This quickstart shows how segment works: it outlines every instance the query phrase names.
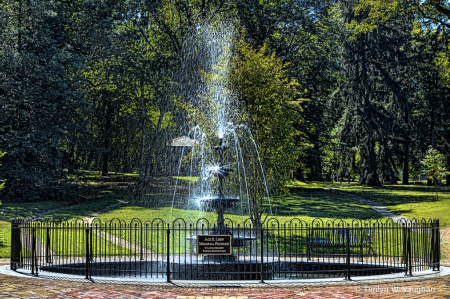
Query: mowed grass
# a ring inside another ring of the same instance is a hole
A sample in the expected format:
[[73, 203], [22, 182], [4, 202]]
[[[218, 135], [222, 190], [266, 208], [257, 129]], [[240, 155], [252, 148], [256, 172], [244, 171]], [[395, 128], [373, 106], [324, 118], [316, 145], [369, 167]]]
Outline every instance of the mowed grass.
[[[269, 205], [269, 199], [265, 199], [265, 211], [261, 220], [272, 223], [268, 226], [274, 230], [269, 233], [277, 238], [288, 237], [290, 241], [285, 244], [291, 244], [291, 237], [302, 243], [296, 250], [305, 250], [306, 230], [292, 232], [288, 232], [289, 237], [282, 231], [270, 226], [278, 221], [280, 230], [288, 222], [296, 218], [294, 222], [299, 226], [300, 220], [310, 224], [318, 217], [323, 221], [341, 219], [351, 223], [353, 219], [369, 219], [382, 220], [386, 219], [366, 205], [355, 199], [331, 191], [318, 188], [314, 190], [302, 190], [294, 188], [289, 196], [275, 196], [270, 198], [270, 209]], [[202, 233], [190, 230], [205, 224], [205, 234], [209, 231], [206, 227], [212, 228], [217, 220], [217, 214], [213, 211], [201, 211], [191, 205], [189, 210], [187, 202], [174, 202], [173, 207], [171, 202], [160, 203], [159, 206], [152, 206], [144, 201], [134, 201], [125, 206], [113, 209], [99, 216], [101, 222], [108, 225], [109, 221], [119, 224], [118, 219], [122, 221], [123, 226], [135, 221], [140, 228], [139, 220], [146, 229], [145, 234], [155, 234], [147, 229], [159, 228], [163, 233], [168, 222], [172, 227], [181, 229], [174, 232], [178, 236], [174, 239], [184, 240], [191, 235]], [[245, 203], [241, 204], [237, 203], [235, 207], [226, 211], [224, 217], [242, 226], [244, 222], [248, 217]], [[155, 238], [146, 237], [144, 241], [140, 240], [138, 235], [130, 235], [128, 241], [139, 244], [153, 251], [160, 246]], [[182, 246], [177, 249], [183, 252], [189, 249], [186, 242], [182, 241], [186, 248]], [[116, 235], [120, 233], [113, 230], [109, 233]], [[287, 248], [278, 250], [291, 250]], [[246, 223], [251, 226], [251, 221]]]
[[[85, 227], [76, 222], [69, 222], [58, 225], [58, 229], [50, 230], [40, 229], [38, 225], [35, 231], [38, 246], [44, 246], [48, 240], [50, 246], [49, 249], [59, 256], [86, 256], [86, 240]], [[95, 230], [91, 239], [93, 243], [92, 246], [94, 253], [104, 256], [115, 255], [129, 255], [134, 253], [134, 251], [130, 249], [110, 241], [99, 235], [95, 234]], [[22, 245], [26, 247], [26, 243]]]
[[[337, 218], [349, 221], [356, 219], [376, 219], [381, 220], [386, 218], [358, 200], [327, 190], [320, 189], [308, 190], [304, 190], [293, 188], [289, 196], [275, 196], [270, 198], [270, 206], [269, 199], [265, 199], [263, 219], [275, 218], [282, 223], [289, 221], [294, 218], [310, 222], [316, 218], [320, 218], [324, 220], [333, 220]], [[143, 221], [151, 220], [158, 218], [166, 222], [172, 222], [178, 218], [182, 218], [192, 222], [203, 217], [212, 224], [217, 220], [217, 216], [215, 212], [203, 212], [198, 209], [189, 209], [183, 208], [183, 204], [175, 203], [173, 207], [171, 202], [158, 206], [151, 207], [144, 202], [131, 202], [126, 206], [111, 210], [99, 216], [103, 223], [116, 218], [128, 222], [137, 217]], [[232, 209], [226, 211], [224, 217], [236, 222], [241, 223], [248, 218], [245, 203], [242, 206], [238, 204]]]
[[[105, 178], [94, 172], [86, 172], [82, 179], [81, 189], [88, 187], [81, 196], [83, 201], [75, 204], [62, 201], [24, 202], [5, 202], [4, 200], [0, 206], [0, 217], [0, 238], [2, 234], [4, 241], [0, 247], [0, 258], [10, 258], [11, 218], [21, 218], [36, 217], [42, 213], [54, 210], [54, 211], [43, 216], [40, 218], [52, 218], [55, 220], [61, 220], [65, 219], [69, 220], [78, 219], [91, 215], [104, 209], [109, 206], [117, 203], [127, 197], [126, 186], [133, 182], [126, 178], [136, 176], [135, 174], [117, 175]], [[97, 186], [91, 187], [93, 185]]]
[[4, 221], [0, 221], [0, 244], [1, 242], [0, 249], [0, 258], [5, 258], [10, 257], [10, 248], [11, 224], [8, 222]]
[[64, 207], [66, 203], [58, 201], [45, 201], [37, 203], [33, 202], [6, 202], [4, 200], [0, 206], [0, 213], [2, 213], [4, 219], [19, 218], [24, 218], [39, 214], [45, 211], [59, 208]]
[[57, 220], [66, 219], [80, 219], [84, 217], [89, 216], [106, 208], [109, 206], [120, 203], [126, 196], [126, 193], [115, 192], [107, 190], [101, 192], [97, 197], [88, 201], [74, 205], [68, 206], [63, 209], [58, 210], [45, 216], [44, 218], [52, 218]]
[[61, 207], [62, 203], [57, 201], [46, 201], [38, 203], [26, 202], [5, 202], [4, 200], [0, 206], [0, 212], [2, 217], [0, 219], [0, 258], [10, 258], [11, 226], [10, 220], [13, 218], [24, 218], [39, 214], [47, 210], [56, 209]]
[[426, 185], [424, 183], [412, 185], [386, 185], [382, 187], [345, 186], [338, 189], [367, 198], [387, 207], [393, 213], [404, 216], [408, 218], [414, 218], [419, 219], [423, 218], [428, 219], [439, 218], [440, 222], [440, 226], [450, 226], [450, 186], [440, 186], [438, 189], [438, 200], [436, 196], [435, 188]]
[[[434, 189], [426, 186], [409, 186], [391, 185], [384, 188], [372, 188], [362, 187], [353, 182], [347, 186], [340, 183], [322, 182], [305, 183], [301, 182], [292, 182], [289, 186], [292, 194], [285, 196], [273, 196], [265, 201], [262, 220], [267, 221], [272, 218], [281, 223], [285, 223], [295, 218], [310, 223], [318, 217], [323, 221], [341, 219], [350, 222], [354, 219], [374, 219], [383, 221], [387, 218], [382, 216], [358, 200], [323, 188], [328, 187], [333, 187], [369, 198], [386, 205], [394, 212], [409, 217], [422, 218], [421, 214], [433, 214], [432, 206], [437, 211], [431, 217], [439, 217], [443, 223], [441, 214], [449, 214], [448, 189], [441, 189], [439, 202], [435, 198]], [[5, 203], [0, 206], [0, 210], [7, 211], [8, 216], [13, 214], [24, 217], [50, 209], [63, 208], [46, 216], [56, 219], [74, 219], [89, 216], [121, 201], [122, 206], [114, 208], [98, 216], [103, 223], [116, 218], [128, 223], [137, 218], [144, 222], [160, 219], [164, 222], [172, 222], [178, 218], [194, 222], [200, 219], [205, 219], [211, 227], [217, 221], [217, 214], [212, 211], [203, 212], [179, 198], [173, 205], [166, 195], [164, 200], [156, 200], [160, 197], [158, 192], [150, 192], [147, 200], [133, 200], [126, 203], [131, 194], [124, 189], [115, 189], [110, 187], [113, 183], [122, 182], [123, 176], [108, 185], [101, 181], [100, 192], [89, 200], [75, 205], [66, 206], [61, 202], [27, 203]], [[238, 223], [242, 223], [248, 216], [246, 205], [242, 203], [233, 208], [226, 211], [225, 217]], [[0, 222], [0, 228], [3, 232], [6, 246], [0, 247], [0, 257], [9, 257], [10, 222]], [[87, 183], [98, 184], [99, 178], [94, 175], [87, 178]], [[179, 183], [188, 183], [196, 178], [184, 177], [178, 177]], [[448, 212], [442, 210], [446, 208]]]

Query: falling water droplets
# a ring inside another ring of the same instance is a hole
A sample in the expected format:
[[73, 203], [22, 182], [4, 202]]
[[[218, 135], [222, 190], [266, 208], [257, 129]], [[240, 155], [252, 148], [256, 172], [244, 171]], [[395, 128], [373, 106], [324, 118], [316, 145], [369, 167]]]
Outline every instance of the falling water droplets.
[[[182, 65], [178, 74], [179, 92], [181, 97], [189, 100], [188, 123], [189, 127], [187, 135], [195, 141], [191, 149], [182, 155], [189, 157], [189, 176], [200, 178], [194, 182], [190, 181], [188, 185], [188, 209], [204, 210], [201, 204], [201, 199], [217, 195], [218, 176], [221, 170], [217, 152], [211, 148], [217, 144], [220, 138], [230, 147], [224, 154], [223, 167], [234, 169], [223, 182], [225, 195], [230, 198], [237, 198], [241, 201], [239, 211], [233, 211], [244, 217], [249, 216], [250, 194], [249, 176], [259, 172], [261, 190], [265, 191], [264, 197], [269, 198], [267, 183], [264, 177], [264, 169], [261, 163], [257, 147], [249, 129], [241, 123], [237, 124], [239, 117], [234, 111], [242, 112], [229, 79], [229, 70], [232, 57], [232, 45], [235, 34], [235, 28], [230, 24], [222, 22], [214, 25], [205, 24], [197, 26], [193, 34], [183, 44], [183, 49], [181, 57]], [[171, 213], [178, 189], [176, 184], [173, 196]]]

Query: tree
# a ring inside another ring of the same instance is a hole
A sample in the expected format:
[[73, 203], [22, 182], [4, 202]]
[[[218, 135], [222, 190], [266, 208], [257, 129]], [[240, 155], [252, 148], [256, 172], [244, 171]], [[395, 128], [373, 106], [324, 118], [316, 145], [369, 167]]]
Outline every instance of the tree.
[[356, 32], [364, 32], [366, 33], [372, 31], [380, 24], [384, 23], [393, 17], [406, 14], [413, 13], [421, 24], [427, 26], [430, 24], [450, 28], [450, 6], [447, 0], [427, 0], [423, 1], [419, 0], [385, 0], [381, 1], [377, 0], [361, 0], [354, 8], [355, 14], [360, 14], [367, 10], [368, 14], [366, 19], [358, 21], [354, 20], [347, 26], [356, 30]]
[[[411, 148], [413, 144], [412, 129], [415, 124], [412, 120], [414, 112], [422, 108], [418, 105], [417, 90], [421, 89], [424, 75], [417, 71], [423, 67], [423, 59], [421, 49], [417, 45], [417, 38], [413, 35], [414, 19], [411, 14], [393, 16], [381, 24], [373, 31], [350, 31], [343, 48], [341, 63], [344, 68], [345, 79], [332, 102], [341, 111], [343, 116], [340, 120], [339, 125], [342, 129], [341, 134], [341, 141], [361, 148], [361, 175], [363, 183], [373, 186], [381, 186], [379, 175], [383, 173], [383, 178], [393, 182], [397, 182], [396, 175], [398, 169], [403, 169], [403, 183], [408, 185]], [[358, 1], [345, 1], [342, 6], [346, 24], [354, 22], [361, 23], [371, 14], [370, 8], [355, 15], [353, 10]]]
[[[440, 121], [448, 118], [448, 113], [440, 110], [442, 99], [448, 92], [448, 58], [450, 54], [448, 45], [450, 24], [450, 6], [448, 1], [438, 0], [390, 0], [384, 1], [364, 0], [359, 2], [354, 7], [354, 15], [366, 15], [367, 17], [359, 20], [355, 19], [348, 23], [347, 27], [354, 31], [354, 35], [361, 33], [373, 32], [379, 27], [393, 19], [400, 19], [407, 15], [414, 17], [414, 30], [419, 40], [426, 38], [427, 48], [422, 50], [425, 55], [430, 54], [434, 56], [431, 60], [427, 58], [427, 62], [416, 62], [415, 65], [425, 65], [428, 69], [415, 85], [422, 86], [416, 89], [428, 90], [429, 95], [425, 96], [425, 102], [429, 101], [429, 113], [426, 117], [430, 119], [427, 131], [430, 140], [426, 141], [422, 138], [418, 139], [411, 139], [405, 146], [416, 152], [417, 156], [410, 156], [415, 160], [414, 163], [418, 163], [426, 145], [439, 146], [447, 157], [450, 166], [450, 147], [447, 141], [450, 134], [448, 126], [441, 127], [446, 121]], [[407, 174], [409, 155], [405, 155], [403, 172]], [[413, 148], [413, 142], [417, 142], [417, 146], [423, 150], [417, 150]], [[421, 129], [415, 129], [412, 121], [408, 128], [418, 131]], [[405, 175], [403, 183], [407, 183], [407, 175]], [[415, 117], [411, 113], [409, 119]], [[435, 74], [434, 66], [438, 69]]]
[[[300, 104], [305, 101], [301, 96], [299, 83], [294, 79], [288, 78], [287, 63], [283, 63], [274, 53], [270, 54], [265, 43], [257, 49], [240, 39], [237, 45], [237, 53], [231, 67], [230, 74], [232, 85], [236, 92], [239, 102], [248, 114], [242, 116], [244, 121], [248, 122], [255, 140], [259, 147], [262, 159], [266, 168], [266, 173], [275, 188], [282, 190], [285, 183], [289, 179], [291, 171], [298, 168], [299, 158], [307, 145], [306, 141], [302, 132], [298, 131], [296, 125], [301, 123], [303, 118], [301, 113], [303, 110]], [[262, 197], [265, 191], [260, 183], [262, 179], [253, 175], [253, 180], [248, 184], [256, 189], [250, 194], [252, 209], [252, 219], [259, 224], [261, 213]]]
[[[0, 185], [0, 190], [4, 188], [5, 183], [6, 182], [2, 180], [2, 183]], [[4, 156], [6, 154], [4, 152], [0, 151], [0, 158]], [[1, 163], [0, 165], [1, 167]], [[1, 205], [1, 201], [0, 203]]]
[[430, 146], [424, 158], [421, 162], [422, 166], [423, 166], [422, 173], [425, 176], [434, 183], [435, 188], [436, 192], [436, 198], [438, 201], [438, 195], [437, 186], [439, 182], [443, 179], [446, 173], [445, 164], [445, 159], [444, 155], [440, 154], [437, 150]]
[[8, 0], [3, 2], [0, 14], [0, 33], [3, 39], [0, 51], [0, 104], [2, 108], [2, 116], [0, 120], [0, 149], [7, 152], [0, 171], [6, 178], [5, 187], [2, 191], [5, 196], [13, 200], [62, 199], [69, 194], [70, 184], [64, 184], [67, 180], [65, 169], [69, 163], [65, 146], [71, 143], [73, 137], [84, 123], [77, 112], [85, 105], [77, 90], [80, 83], [78, 71], [82, 61], [70, 42], [70, 22], [61, 11], [64, 6], [52, 1], [45, 0], [37, 2]]

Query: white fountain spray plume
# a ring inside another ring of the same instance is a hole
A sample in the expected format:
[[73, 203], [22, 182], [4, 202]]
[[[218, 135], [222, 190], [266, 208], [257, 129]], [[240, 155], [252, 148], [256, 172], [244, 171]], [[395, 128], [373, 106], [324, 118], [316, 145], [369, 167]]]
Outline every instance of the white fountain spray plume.
[[[184, 44], [183, 65], [180, 70], [186, 72], [180, 75], [180, 83], [187, 86], [183, 90], [189, 101], [188, 109], [189, 121], [192, 126], [188, 135], [195, 140], [194, 145], [190, 153], [190, 177], [199, 176], [199, 180], [195, 183], [189, 182], [189, 192], [190, 204], [195, 205], [203, 211], [199, 203], [201, 199], [210, 197], [212, 193], [217, 192], [217, 181], [220, 174], [220, 165], [216, 151], [212, 150], [212, 146], [217, 145], [219, 139], [223, 140], [224, 144], [232, 145], [228, 151], [224, 152], [224, 163], [221, 167], [233, 168], [233, 174], [225, 181], [227, 196], [238, 197], [241, 201], [240, 215], [244, 216], [243, 202], [247, 204], [247, 213], [251, 216], [250, 210], [251, 206], [247, 175], [254, 175], [255, 169], [259, 169], [264, 196], [268, 198], [270, 208], [270, 201], [267, 184], [256, 144], [247, 127], [236, 122], [243, 117], [235, 112], [240, 110], [229, 80], [229, 69], [232, 58], [232, 45], [235, 33], [234, 27], [228, 23], [221, 22], [214, 25], [208, 25], [198, 26], [195, 33]], [[250, 160], [255, 161], [251, 171], [247, 171], [246, 164]], [[175, 185], [171, 211], [172, 216], [173, 204], [177, 190]], [[195, 91], [193, 84], [197, 87]], [[254, 159], [249, 159], [250, 155]]]

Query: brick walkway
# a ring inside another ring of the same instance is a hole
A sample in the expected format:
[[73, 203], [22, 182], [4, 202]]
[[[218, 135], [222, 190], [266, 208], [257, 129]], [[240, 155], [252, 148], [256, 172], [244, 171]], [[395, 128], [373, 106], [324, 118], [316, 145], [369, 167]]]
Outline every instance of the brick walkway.
[[450, 298], [450, 276], [383, 283], [372, 282], [364, 283], [350, 283], [319, 285], [289, 286], [272, 286], [248, 288], [244, 287], [240, 288], [182, 287], [168, 287], [145, 285], [125, 285], [101, 284], [48, 280], [10, 276], [0, 274], [0, 298], [139, 298], [218, 299], [270, 298], [396, 298]]

